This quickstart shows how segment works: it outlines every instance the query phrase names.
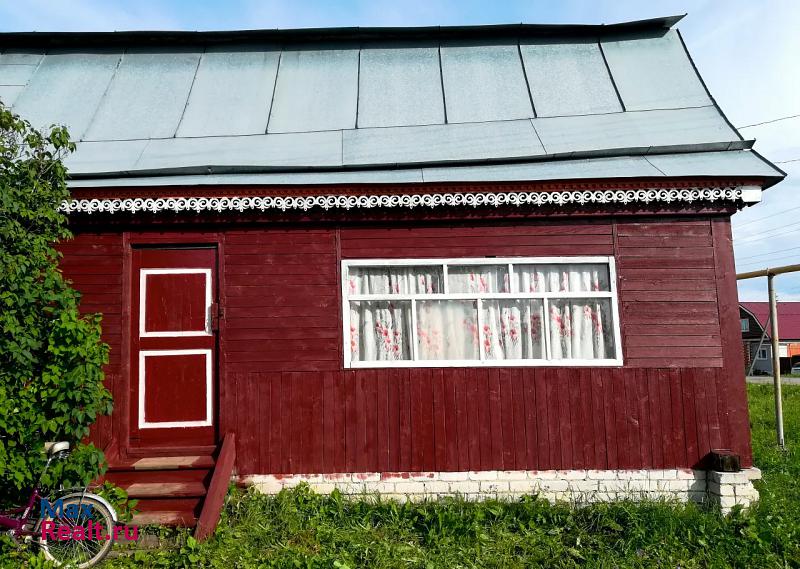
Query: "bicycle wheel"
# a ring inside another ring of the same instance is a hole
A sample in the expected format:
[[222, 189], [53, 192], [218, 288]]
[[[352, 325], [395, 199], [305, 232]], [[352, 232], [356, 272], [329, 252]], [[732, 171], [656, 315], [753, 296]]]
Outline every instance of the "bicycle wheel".
[[[113, 516], [105, 505], [91, 494], [69, 496], [62, 498], [63, 507], [60, 516], [52, 517], [48, 515], [43, 516], [40, 522], [41, 535], [39, 539], [39, 544], [46, 558], [58, 566], [65, 565], [82, 569], [92, 567], [101, 561], [111, 549], [114, 526]], [[62, 526], [68, 527], [71, 538], [67, 539], [54, 539]], [[75, 518], [64, 515], [72, 509], [80, 512]], [[83, 539], [73, 539], [76, 534], [84, 533]], [[84, 528], [83, 532], [74, 532], [78, 526]], [[52, 522], [53, 525], [44, 526], [45, 522]], [[81, 506], [90, 506], [90, 508], [81, 508]], [[92, 527], [92, 532], [85, 531]], [[101, 530], [95, 530], [99, 526]]]

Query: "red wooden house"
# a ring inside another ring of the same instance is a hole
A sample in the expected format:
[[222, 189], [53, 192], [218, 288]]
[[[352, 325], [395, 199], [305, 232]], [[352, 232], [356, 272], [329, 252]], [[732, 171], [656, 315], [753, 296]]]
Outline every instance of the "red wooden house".
[[[76, 237], [63, 245], [63, 270], [83, 294], [83, 310], [103, 313], [103, 332], [112, 352], [106, 378], [115, 398], [114, 414], [98, 422], [94, 438], [107, 452], [113, 479], [129, 488], [154, 519], [193, 522], [222, 440], [235, 434], [235, 476], [268, 492], [305, 480], [320, 491], [379, 492], [392, 496], [513, 496], [538, 491], [552, 498], [606, 499], [633, 493], [718, 499], [724, 508], [753, 499], [752, 465], [729, 217], [785, 175], [750, 148], [714, 103], [674, 27], [678, 17], [602, 26], [513, 26], [209, 32], [0, 34], [0, 98], [35, 125], [65, 123], [79, 144], [69, 162], [73, 199], [66, 206]], [[706, 475], [715, 448], [739, 454], [743, 472]]]

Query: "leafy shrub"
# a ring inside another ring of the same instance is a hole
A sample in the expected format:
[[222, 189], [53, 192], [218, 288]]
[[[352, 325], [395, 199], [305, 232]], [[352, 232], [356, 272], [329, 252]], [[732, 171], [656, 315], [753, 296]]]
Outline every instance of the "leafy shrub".
[[101, 487], [93, 489], [94, 492], [106, 499], [116, 512], [120, 523], [130, 522], [136, 510], [138, 504], [138, 500], [129, 498], [127, 491], [111, 482], [105, 481]]
[[[47, 132], [39, 132], [0, 104], [0, 504], [17, 501], [22, 490], [29, 487], [41, 471], [46, 456], [41, 452], [45, 441], [68, 440], [74, 443], [85, 438], [97, 416], [111, 412], [111, 394], [104, 388], [102, 367], [108, 360], [108, 347], [100, 341], [100, 316], [81, 316], [78, 307], [80, 297], [58, 270], [59, 254], [54, 247], [55, 242], [71, 237], [66, 216], [57, 208], [69, 196], [63, 157], [75, 148], [65, 128], [53, 127]], [[52, 471], [45, 484], [58, 480], [76, 484], [87, 483], [101, 473], [104, 461], [102, 452], [90, 444], [78, 444], [67, 462]]]

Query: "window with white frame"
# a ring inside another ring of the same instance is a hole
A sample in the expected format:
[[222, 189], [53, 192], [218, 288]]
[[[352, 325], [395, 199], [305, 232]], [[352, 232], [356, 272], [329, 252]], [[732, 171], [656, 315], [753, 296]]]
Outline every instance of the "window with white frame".
[[757, 359], [760, 360], [766, 360], [770, 359], [769, 352], [768, 348], [760, 348], [758, 351], [757, 355]]
[[386, 260], [342, 261], [344, 311], [345, 367], [427, 367], [493, 365], [618, 365], [622, 364], [614, 262], [613, 257], [572, 257], [568, 258], [510, 258]]
[[740, 320], [741, 330], [743, 332], [749, 332], [750, 328], [749, 325], [749, 319], [745, 318], [741, 318]]

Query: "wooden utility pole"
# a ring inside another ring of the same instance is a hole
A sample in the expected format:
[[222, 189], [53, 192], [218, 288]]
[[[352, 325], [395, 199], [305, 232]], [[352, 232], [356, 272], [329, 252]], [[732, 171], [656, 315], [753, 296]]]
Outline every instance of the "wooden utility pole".
[[781, 449], [785, 449], [783, 413], [782, 406], [782, 396], [780, 366], [780, 350], [777, 308], [777, 300], [773, 280], [776, 275], [800, 271], [800, 265], [790, 265], [769, 269], [737, 274], [737, 280], [742, 280], [761, 277], [767, 277], [768, 281], [769, 305], [770, 309], [771, 337], [775, 406], [777, 442]]

